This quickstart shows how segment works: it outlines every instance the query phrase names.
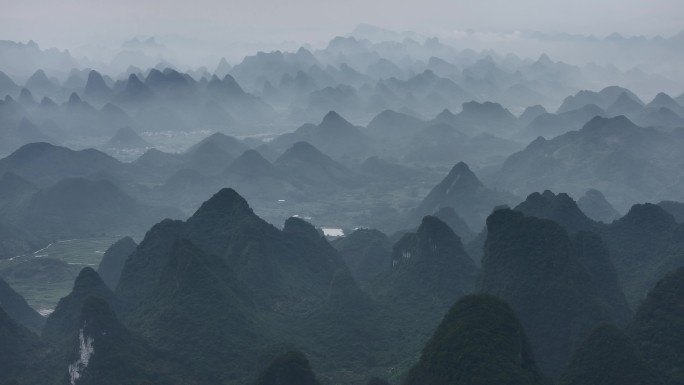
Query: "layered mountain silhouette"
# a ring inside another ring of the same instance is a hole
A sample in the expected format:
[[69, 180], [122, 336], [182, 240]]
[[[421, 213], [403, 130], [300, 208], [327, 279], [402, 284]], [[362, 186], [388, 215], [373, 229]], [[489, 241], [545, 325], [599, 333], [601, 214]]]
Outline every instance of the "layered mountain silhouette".
[[589, 188], [599, 189], [617, 208], [626, 210], [633, 202], [647, 201], [671, 185], [671, 175], [677, 175], [675, 164], [679, 164], [677, 147], [680, 143], [678, 138], [651, 128], [640, 128], [623, 116], [612, 118], [594, 118], [581, 129], [550, 139], [539, 138], [530, 143], [523, 151], [511, 155], [505, 162], [496, 177], [498, 187], [520, 194], [526, 194], [547, 189], [566, 192], [572, 196], [581, 196]]
[[[452, 164], [459, 161], [476, 162], [487, 162], [500, 161], [502, 157], [521, 149], [520, 144], [510, 140], [479, 129], [469, 129], [470, 125], [462, 122], [457, 115], [453, 115], [450, 111], [445, 110], [425, 125], [423, 129], [416, 133], [405, 147], [396, 149], [391, 153], [395, 156], [402, 157], [405, 161], [428, 163], [445, 163]], [[509, 131], [508, 135], [513, 135]]]
[[[429, 384], [476, 383], [549, 384], [548, 376], [560, 384], [625, 383], [682, 384], [680, 271], [684, 258], [684, 95], [677, 91], [684, 34], [649, 37], [614, 34], [604, 37], [524, 31], [508, 34], [457, 33], [446, 41], [412, 32], [397, 33], [364, 24], [327, 44], [226, 59], [203, 54], [204, 43], [171, 36], [133, 38], [111, 52], [111, 61], [102, 61], [102, 54], [76, 59], [67, 51], [40, 48], [35, 42], [0, 41], [0, 273], [0, 381], [4, 384], [361, 384]], [[578, 66], [542, 55], [528, 58], [515, 52], [532, 42], [547, 52], [585, 52], [586, 65]], [[511, 52], [467, 47], [472, 43], [509, 47]], [[103, 241], [119, 239], [98, 260]], [[73, 282], [73, 290], [57, 304], [56, 298]]]
[[187, 167], [187, 158], [181, 154], [169, 153], [161, 151], [155, 148], [152, 148], [146, 151], [129, 165], [143, 176], [151, 181], [165, 181], [173, 174]]
[[130, 74], [125, 84], [124, 89], [115, 96], [114, 101], [123, 105], [129, 106], [147, 102], [154, 98], [154, 93], [148, 86], [144, 84], [136, 74]]
[[13, 172], [40, 186], [50, 185], [68, 177], [87, 177], [98, 174], [114, 174], [123, 173], [123, 164], [115, 159], [97, 150], [89, 149], [76, 151], [63, 147], [56, 146], [46, 143], [32, 143], [22, 147], [10, 155], [0, 160], [0, 173]]
[[190, 148], [185, 155], [186, 158], [184, 168], [191, 169], [208, 176], [214, 176], [219, 174], [225, 170], [235, 159], [249, 148], [241, 142], [233, 137], [218, 133], [206, 138]]
[[123, 149], [145, 149], [153, 146], [145, 140], [133, 130], [129, 127], [123, 127], [118, 130], [114, 136], [103, 145], [104, 148]]
[[459, 162], [454, 166], [446, 177], [436, 186], [428, 194], [414, 212], [415, 216], [432, 214], [443, 207], [452, 207], [471, 229], [481, 229], [484, 224], [485, 218], [490, 214], [494, 207], [511, 202], [512, 198], [503, 193], [497, 192], [486, 187], [464, 162]]
[[5, 306], [4, 301], [0, 307], [0, 339], [2, 343], [0, 346], [0, 365], [3, 369], [0, 373], [0, 380], [4, 383], [10, 383], [18, 381], [26, 369], [40, 362], [48, 350], [35, 334], [19, 324], [4, 310]]
[[190, 148], [186, 153], [190, 155], [206, 151], [204, 147], [207, 143], [211, 143], [216, 147], [234, 158], [238, 157], [241, 154], [248, 149], [244, 143], [234, 137], [220, 133], [215, 133], [204, 139]]
[[104, 79], [100, 73], [93, 70], [88, 73], [87, 83], [86, 81], [84, 92], [84, 96], [88, 98], [99, 99], [105, 99], [111, 96], [112, 92], [111, 88], [107, 86]]
[[626, 92], [622, 92], [618, 98], [606, 109], [606, 112], [612, 116], [624, 115], [627, 116], [631, 115], [633, 116], [643, 110], [644, 107], [643, 104], [632, 96], [631, 96]]
[[319, 189], [326, 189], [338, 187], [346, 187], [355, 185], [358, 181], [358, 177], [350, 170], [320, 151], [310, 143], [306, 142], [297, 142], [284, 152], [275, 162], [275, 166], [290, 176], [294, 182], [298, 183], [303, 187], [311, 187]]
[[511, 308], [504, 302], [493, 296], [479, 294], [462, 297], [448, 312], [423, 350], [419, 362], [408, 372], [403, 384], [481, 384], [503, 383], [510, 384], [543, 384], [548, 383], [537, 366], [524, 329]]
[[38, 191], [38, 187], [15, 173], [11, 172], [5, 172], [0, 179], [0, 202], [5, 203], [19, 203], [28, 198], [36, 192]]
[[217, 177], [208, 176], [192, 169], [182, 168], [169, 176], [157, 190], [160, 196], [172, 202], [178, 202], [184, 206], [190, 205], [194, 208], [209, 194], [222, 186], [222, 181]]
[[134, 252], [137, 247], [137, 243], [130, 237], [124, 237], [113, 244], [106, 250], [98, 267], [97, 272], [103, 281], [111, 290], [115, 289], [127, 258]]
[[526, 108], [520, 116], [518, 116], [518, 122], [524, 127], [528, 125], [538, 117], [549, 112], [541, 105], [533, 105], [535, 106], [530, 106]]
[[684, 116], [684, 108], [671, 97], [665, 93], [662, 92], [657, 94], [653, 100], [646, 105], [646, 108], [651, 108], [655, 109], [666, 108], [673, 112], [681, 117]]
[[[220, 372], [240, 373], [236, 365], [249, 363], [250, 351], [264, 338], [255, 334], [255, 330], [266, 330], [253, 326], [255, 319], [248, 303], [240, 299], [236, 293], [245, 290], [228, 268], [215, 259], [211, 258], [188, 241], [178, 240], [165, 247], [163, 265], [156, 265], [160, 270], [155, 272], [159, 280], [150, 283], [140, 282], [137, 286], [147, 286], [146, 290], [140, 287], [137, 298], [133, 299], [129, 296], [131, 273], [126, 270], [146, 261], [143, 253], [151, 241], [148, 235], [132, 256], [128, 259], [117, 288], [117, 293], [127, 308], [126, 317], [136, 331], [147, 336], [148, 340], [165, 354], [184, 361], [186, 367], [200, 374], [201, 381], [216, 381]], [[138, 275], [150, 274], [149, 269], [139, 269]], [[143, 316], [149, 311], [156, 316]], [[231, 364], [226, 366], [226, 359], [230, 359]], [[196, 348], [201, 345], [201, 351]]]
[[574, 253], [577, 259], [591, 276], [592, 281], [598, 290], [598, 294], [604, 302], [611, 310], [614, 322], [620, 326], [624, 326], [631, 318], [633, 314], [623, 292], [617, 272], [612, 262], [610, 252], [606, 244], [598, 233], [587, 231], [581, 231], [571, 237]]
[[610, 223], [621, 216], [607, 200], [601, 192], [595, 189], [590, 189], [585, 192], [585, 194], [576, 201], [578, 206], [584, 214], [593, 220], [605, 223]]
[[[406, 344], [417, 351], [428, 337], [431, 330], [437, 325], [442, 314], [459, 298], [473, 291], [479, 270], [472, 259], [466, 253], [459, 237], [442, 221], [434, 217], [426, 216], [415, 233], [406, 233], [393, 245], [391, 257], [391, 269], [377, 276], [371, 283], [371, 291], [395, 316], [402, 330], [414, 330]], [[404, 318], [401, 314], [412, 313], [412, 317]]]
[[488, 102], [480, 103], [472, 101], [463, 104], [461, 113], [457, 114], [457, 119], [462, 122], [460, 127], [467, 133], [472, 133], [482, 131], [491, 134], [499, 135], [504, 137], [512, 135], [518, 127], [518, 120], [512, 113], [497, 103]]
[[684, 222], [684, 203], [680, 202], [672, 201], [660, 201], [658, 205], [673, 216], [678, 223]]
[[123, 192], [111, 182], [104, 180], [95, 181], [82, 178], [67, 178], [50, 187], [38, 191], [23, 205], [17, 208], [13, 215], [24, 228], [31, 228], [33, 232], [47, 238], [75, 237], [88, 235], [92, 236], [109, 233], [141, 232], [160, 219], [167, 217], [179, 217], [183, 215], [177, 210], [167, 207], [156, 207], [143, 204]]
[[634, 205], [626, 215], [613, 223], [602, 231], [602, 236], [610, 250], [612, 260], [617, 272], [624, 292], [631, 307], [635, 310], [647, 293], [666, 273], [682, 265], [682, 228], [669, 213], [658, 206], [653, 204]]
[[[77, 312], [74, 327], [51, 359], [55, 368], [52, 375], [67, 383], [90, 384], [112, 383], [133, 381], [141, 383], [158, 382], [177, 384], [183, 383], [179, 374], [180, 370], [162, 359], [138, 337], [129, 332], [119, 321], [107, 302], [97, 297], [89, 296], [83, 300], [80, 308]], [[67, 370], [62, 367], [66, 364]], [[56, 368], [62, 366], [61, 370]]]
[[79, 329], [81, 311], [86, 301], [91, 297], [95, 297], [107, 303], [109, 308], [118, 308], [119, 304], [113, 292], [105, 284], [95, 270], [89, 267], [83, 268], [74, 282], [73, 288], [70, 294], [60, 300], [55, 309], [48, 317], [42, 332], [42, 337], [46, 340], [56, 345], [60, 345], [73, 336], [73, 332]]
[[335, 240], [331, 243], [338, 251], [345, 261], [351, 272], [360, 284], [367, 284], [380, 274], [386, 271], [391, 264], [391, 260], [392, 246], [391, 241], [386, 235], [379, 231], [374, 229], [358, 229], [345, 237]]
[[249, 185], [254, 191], [247, 195], [252, 196], [262, 193], [270, 193], [283, 196], [289, 192], [296, 189], [292, 184], [288, 175], [268, 161], [256, 150], [251, 149], [246, 151], [236, 159], [227, 167], [222, 176], [228, 180], [230, 185], [237, 186], [240, 190], [244, 191], [245, 185]]
[[29, 253], [48, 245], [48, 239], [42, 237], [21, 227], [0, 222], [0, 258], [10, 258]]
[[534, 193], [530, 195], [514, 209], [523, 213], [528, 216], [552, 220], [561, 225], [570, 233], [575, 233], [582, 230], [590, 231], [596, 229], [596, 224], [585, 215], [580, 209], [577, 204], [571, 197], [564, 193], [555, 194], [546, 189], [543, 193]]
[[392, 147], [390, 146], [403, 147], [409, 145], [411, 138], [418, 133], [424, 127], [425, 122], [413, 116], [391, 110], [386, 110], [374, 117], [365, 128], [364, 132], [371, 137], [382, 139], [382, 141], [390, 144], [379, 144], [384, 147]]
[[437, 303], [448, 306], [461, 296], [468, 293], [473, 289], [478, 269], [465, 251], [460, 239], [447, 224], [435, 217], [426, 216], [415, 233], [405, 233], [393, 247], [391, 260], [392, 268], [386, 275], [380, 278], [382, 295], [387, 297], [396, 302], [413, 301], [417, 298], [428, 296]]
[[541, 368], [551, 376], [558, 376], [571, 354], [573, 347], [586, 337], [597, 323], [613, 320], [613, 313], [608, 304], [602, 301], [601, 294], [591, 275], [574, 254], [572, 242], [565, 229], [553, 221], [526, 216], [519, 212], [500, 208], [487, 218], [487, 237], [479, 286], [481, 291], [498, 296], [510, 304], [529, 334], [532, 347]]
[[237, 190], [242, 194], [256, 200], [260, 199], [264, 199], [273, 201], [279, 199], [288, 198], [301, 194], [299, 187], [290, 175], [277, 167], [266, 159], [257, 150], [251, 149], [246, 151], [231, 163], [219, 176], [219, 180], [225, 185], [231, 186]]
[[463, 243], [467, 243], [473, 240], [476, 236], [461, 217], [457, 214], [456, 210], [451, 207], [442, 207], [434, 213], [434, 216], [438, 218], [444, 222], [462, 239]]
[[325, 116], [319, 125], [308, 124], [299, 128], [294, 132], [283, 135], [273, 140], [272, 144], [275, 148], [284, 150], [298, 142], [304, 141], [309, 143], [335, 159], [352, 158], [365, 158], [372, 153], [369, 143], [371, 142], [367, 136], [361, 132], [360, 128], [351, 124], [334, 111], [330, 111]]
[[624, 93], [629, 99], [642, 106], [644, 103], [632, 92], [625, 88], [614, 86], [607, 87], [598, 92], [583, 90], [572, 96], [567, 96], [557, 111], [560, 113], [580, 108], [589, 104], [593, 104], [603, 109], [607, 109], [617, 101]]
[[26, 82], [25, 85], [26, 88], [31, 89], [43, 95], [48, 94], [54, 93], [58, 89], [58, 85], [51, 81], [47, 76], [44, 70], [38, 69], [31, 76]]
[[45, 129], [38, 126], [26, 118], [23, 118], [17, 122], [8, 122], [2, 131], [0, 131], [0, 138], [2, 138], [2, 143], [0, 146], [0, 152], [7, 154], [25, 145], [36, 142], [47, 142], [57, 144], [58, 141], [45, 133]]
[[23, 297], [15, 291], [0, 277], [0, 306], [3, 311], [3, 315], [10, 318], [19, 325], [35, 333], [40, 333], [41, 330], [45, 322], [45, 320], [39, 313], [32, 309]]
[[[284, 230], [279, 230], [256, 216], [245, 200], [232, 189], [224, 189], [205, 202], [187, 222], [166, 220], [154, 226], [126, 262], [116, 291], [124, 306], [124, 318], [134, 325], [134, 330], [147, 336], [162, 351], [186, 362], [189, 368], [202, 371], [207, 379], [218, 378], [229, 373], [249, 374], [253, 360], [269, 341], [276, 341], [277, 331], [290, 329], [296, 336], [301, 326], [314, 340], [331, 333], [342, 333], [346, 326], [337, 323], [305, 325], [294, 321], [303, 316], [324, 318], [326, 305], [333, 294], [336, 271], [346, 268], [341, 257], [310, 224], [294, 217], [285, 222]], [[355, 302], [335, 306], [338, 313]], [[342, 294], [357, 284], [352, 279]], [[198, 344], [205, 347], [200, 354], [197, 350]], [[338, 351], [335, 355], [344, 355], [347, 351]], [[226, 365], [226, 357], [230, 357], [231, 365]], [[320, 347], [328, 350], [330, 345], [324, 344]]]

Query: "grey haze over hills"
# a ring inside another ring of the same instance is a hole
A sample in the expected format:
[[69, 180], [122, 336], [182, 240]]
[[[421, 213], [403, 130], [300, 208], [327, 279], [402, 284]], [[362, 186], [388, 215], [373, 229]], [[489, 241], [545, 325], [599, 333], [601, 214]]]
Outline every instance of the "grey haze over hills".
[[[463, 143], [460, 134], [467, 134], [472, 142], [488, 142], [491, 154], [518, 150], [536, 136], [554, 136], [580, 127], [594, 116], [626, 115], [638, 125], [676, 128], [684, 124], [679, 67], [673, 64], [673, 71], [662, 67], [664, 63], [681, 63], [681, 33], [664, 37], [627, 37], [617, 34], [602, 37], [522, 32], [511, 35], [501, 32], [496, 39], [510, 41], [527, 40], [557, 46], [570, 42], [594, 50], [587, 62], [576, 55], [568, 58], [556, 53], [516, 51], [516, 45], [483, 49], [475, 45], [427, 35], [397, 33], [364, 24], [347, 35], [333, 37], [318, 45], [301, 45], [282, 50], [251, 51], [228, 62], [224, 56], [201, 64], [182, 63], [183, 56], [170, 53], [172, 43], [156, 37], [128, 39], [110, 60], [93, 61], [64, 50], [44, 49], [34, 42], [22, 43], [8, 40], [0, 42], [0, 95], [6, 96], [1, 108], [6, 110], [7, 152], [29, 142], [45, 141], [83, 148], [106, 142], [111, 152], [130, 160], [148, 145], [131, 152], [112, 141], [124, 126], [144, 137], [136, 142], [180, 151], [177, 138], [169, 138], [165, 131], [201, 133], [220, 131], [234, 135], [266, 135], [271, 137], [321, 119], [333, 110], [354, 125], [367, 125], [387, 109], [429, 122], [423, 128], [415, 122], [409, 123], [422, 141]], [[420, 153], [410, 155], [417, 160], [425, 159], [424, 142], [401, 150]], [[435, 155], [450, 163], [461, 160], [472, 162], [479, 159], [446, 157], [436, 150]], [[599, 60], [600, 53], [631, 52], [628, 58], [613, 56]], [[522, 115], [531, 106], [543, 106], [544, 112], [537, 109]], [[455, 130], [432, 126], [448, 122]], [[488, 36], [470, 30], [466, 36]], [[511, 138], [516, 130], [524, 130], [517, 138]], [[412, 135], [404, 129], [402, 141]], [[439, 115], [446, 110], [459, 116]]]
[[[309, 38], [300, 42], [258, 44], [253, 48], [236, 49], [216, 39], [201, 39], [169, 35], [138, 37], [125, 36], [116, 41], [100, 43], [98, 49], [106, 54], [94, 55], [86, 49], [79, 52], [73, 44], [61, 44], [58, 50], [42, 40], [3, 40], [0, 45], [2, 56], [2, 71], [23, 82], [41, 67], [61, 82], [68, 80], [74, 85], [80, 81], [70, 72], [73, 67], [81, 70], [94, 69], [114, 79], [137, 69], [170, 67], [200, 76], [204, 73], [222, 75], [228, 73], [239, 74], [247, 62], [259, 51], [264, 58], [279, 54], [294, 57], [303, 50], [312, 56], [322, 68], [328, 65], [340, 66], [342, 58], [352, 68], [363, 73], [388, 78], [394, 76], [404, 80], [422, 66], [444, 75], [465, 69], [467, 63], [454, 63], [453, 58], [458, 54], [475, 60], [490, 57], [504, 61], [503, 69], [510, 69], [516, 60], [552, 59], [583, 69], [585, 87], [597, 88], [621, 81], [650, 97], [660, 90], [672, 92], [668, 87], [679, 85], [681, 63], [684, 58], [679, 47], [682, 40], [682, 31], [675, 29], [646, 36], [626, 33], [618, 29], [597, 34], [569, 33], [545, 33], [527, 29], [490, 30], [428, 30], [423, 33], [400, 33], [366, 24], [323, 35], [324, 39], [311, 46]], [[297, 71], [307, 72], [308, 66], [296, 68], [291, 61], [288, 75], [295, 80], [302, 80]], [[516, 85], [510, 91], [512, 98], [515, 92], [525, 92], [527, 97], [543, 92]], [[278, 83], [287, 80], [275, 71], [270, 83]], [[255, 91], [244, 73], [237, 80], [245, 83], [251, 92]], [[206, 50], [199, 56], [196, 50]], [[523, 75], [531, 70], [520, 70]]]
[[0, 383], [20, 385], [159, 384], [397, 385], [420, 384], [681, 384], [682, 380], [684, 269], [684, 40], [682, 6], [673, 0], [638, 1], [422, 1], [274, 2], [162, 1], [102, 3], [72, 0], [55, 5], [30, 1], [5, 5], [0, 21], [0, 61]]
[[[539, 55], [539, 42], [552, 40], [571, 42], [578, 36], [605, 38], [616, 32], [627, 38], [672, 36], [681, 31], [683, 13], [676, 0], [658, 0], [651, 2], [606, 0], [598, 1], [581, 0], [576, 2], [529, 0], [513, 3], [497, 0], [482, 4], [460, 0], [454, 1], [430, 0], [420, 3], [397, 3], [384, 0], [365, 2], [355, 0], [348, 6], [335, 3], [316, 4], [303, 0], [292, 1], [286, 6], [278, 6], [272, 14], [263, 12], [266, 1], [235, 1], [229, 5], [213, 0], [199, 0], [195, 6], [179, 1], [165, 2], [153, 0], [137, 8], [132, 0], [125, 0], [116, 4], [75, 1], [67, 7], [45, 3], [40, 14], [28, 3], [11, 3], [2, 18], [0, 32], [5, 38], [21, 41], [33, 40], [62, 49], [68, 49], [79, 57], [110, 60], [115, 56], [110, 47], [123, 51], [121, 61], [135, 57], [143, 47], [148, 58], [157, 59], [158, 53], [164, 53], [167, 60], [182, 58], [199, 61], [188, 64], [197, 67], [208, 63], [197, 63], [212, 57], [212, 67], [224, 56], [234, 53], [229, 62], [255, 51], [290, 50], [307, 43], [317, 47], [334, 36], [351, 33], [372, 41], [414, 39], [437, 36], [474, 49], [495, 49], [517, 43], [519, 49], [525, 48], [535, 50], [534, 56]], [[79, 25], [81, 29], [91, 29], [99, 32], [94, 34], [79, 33], [64, 26]], [[556, 43], [559, 51], [566, 50], [568, 55], [577, 54]], [[32, 29], [26, 28], [24, 22], [29, 19], [34, 21]], [[221, 47], [226, 53], [215, 53], [216, 47]], [[604, 51], [598, 48], [592, 54]], [[609, 14], [610, 18], [600, 17]]]

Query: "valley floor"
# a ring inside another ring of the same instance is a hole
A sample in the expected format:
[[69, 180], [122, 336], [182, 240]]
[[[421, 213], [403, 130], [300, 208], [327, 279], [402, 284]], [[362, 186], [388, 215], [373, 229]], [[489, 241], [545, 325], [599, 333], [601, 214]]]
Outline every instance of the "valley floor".
[[83, 267], [90, 266], [96, 270], [105, 251], [121, 237], [116, 235], [96, 238], [62, 240], [51, 243], [44, 248], [29, 254], [14, 257], [7, 259], [0, 259], [0, 276], [28, 301], [30, 306], [37, 310], [41, 315], [46, 316], [52, 312], [60, 299], [71, 292], [75, 278]]

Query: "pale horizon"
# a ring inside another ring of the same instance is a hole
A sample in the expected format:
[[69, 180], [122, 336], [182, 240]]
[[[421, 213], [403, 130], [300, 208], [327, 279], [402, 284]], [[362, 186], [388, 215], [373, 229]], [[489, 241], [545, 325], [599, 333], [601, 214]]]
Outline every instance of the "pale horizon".
[[116, 2], [75, 0], [56, 2], [40, 0], [7, 3], [0, 19], [0, 36], [6, 40], [25, 41], [34, 40], [43, 48], [74, 49], [85, 46], [103, 45], [111, 47], [136, 36], [177, 37], [216, 43], [235, 42], [269, 45], [319, 43], [335, 36], [347, 34], [360, 24], [367, 24], [398, 32], [413, 31], [426, 36], [448, 36], [456, 31], [472, 30], [485, 32], [520, 31], [606, 36], [615, 32], [628, 36], [672, 36], [684, 29], [684, 7], [680, 1], [660, 0], [649, 2], [608, 0], [599, 2], [584, 0], [572, 2], [529, 0], [515, 3], [502, 0], [492, 0], [476, 2], [462, 1], [428, 0], [416, 3], [400, 4], [386, 0], [366, 1], [354, 0], [343, 2], [300, 0], [273, 4], [265, 0], [220, 2], [213, 0], [201, 0], [190, 3], [181, 1], [164, 2], [159, 0], [141, 2], [126, 0]]

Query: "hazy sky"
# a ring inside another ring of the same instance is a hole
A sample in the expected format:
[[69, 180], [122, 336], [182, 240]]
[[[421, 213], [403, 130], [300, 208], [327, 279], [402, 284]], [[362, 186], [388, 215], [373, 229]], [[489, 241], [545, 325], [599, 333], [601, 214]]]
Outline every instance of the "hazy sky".
[[468, 29], [485, 30], [500, 30], [519, 29], [604, 35], [616, 31], [626, 34], [671, 35], [684, 29], [684, 1], [680, 0], [453, 0], [348, 0], [342, 1], [318, 0], [101, 0], [0, 0], [3, 4], [0, 16], [0, 39], [25, 40], [33, 39], [45, 47], [52, 46], [67, 48], [81, 44], [101, 42], [107, 44], [138, 35], [165, 35], [174, 34], [198, 38], [222, 39], [236, 41], [274, 41], [293, 40], [297, 42], [326, 40], [333, 35], [347, 33], [360, 23], [367, 23], [395, 30], [413, 30], [426, 33]]

